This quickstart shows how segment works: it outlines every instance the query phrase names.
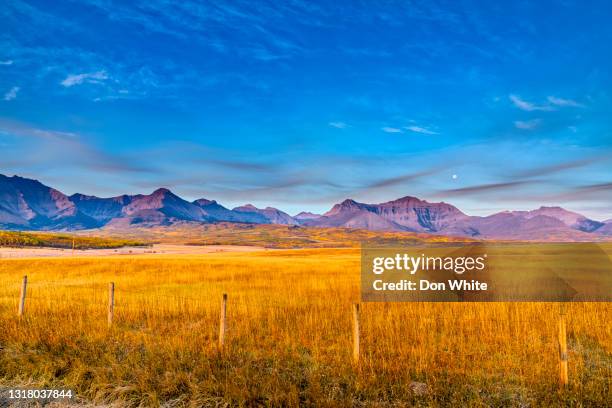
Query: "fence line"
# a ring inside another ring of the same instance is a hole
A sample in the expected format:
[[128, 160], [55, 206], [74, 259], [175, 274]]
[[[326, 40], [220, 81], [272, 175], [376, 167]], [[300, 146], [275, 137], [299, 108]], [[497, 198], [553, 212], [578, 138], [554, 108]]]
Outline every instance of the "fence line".
[[[566, 318], [566, 310], [563, 303], [560, 308], [558, 327], [559, 367], [559, 384], [562, 389], [569, 384]], [[360, 303], [353, 303], [353, 328], [352, 335], [353, 340], [352, 351], [354, 364], [359, 365], [361, 350], [361, 312]], [[226, 292], [222, 294], [219, 322], [218, 349], [224, 352], [227, 329], [227, 304], [228, 296]], [[115, 283], [111, 281], [108, 285], [108, 300], [107, 323], [109, 328], [113, 326], [115, 303]], [[27, 296], [28, 278], [23, 275], [21, 286], [17, 315], [20, 320], [25, 315], [25, 304]], [[533, 323], [533, 320], [523, 319], [515, 319], [485, 318], [472, 317], [468, 320], [503, 322], [509, 324], [518, 322]], [[422, 317], [421, 320], [434, 321], [451, 321], [455, 322], [460, 321], [453, 316], [447, 317], [437, 316], [435, 317]], [[202, 300], [191, 296], [174, 296], [155, 293], [157, 296], [182, 300]], [[149, 292], [121, 289], [120, 292], [139, 294], [151, 294]], [[288, 307], [276, 305], [263, 305], [268, 308]], [[98, 284], [93, 284], [87, 289], [93, 289]], [[608, 327], [604, 323], [597, 326]], [[35, 298], [30, 295], [30, 299]]]
[[559, 355], [560, 377], [560, 385], [562, 388], [568, 385], [568, 360], [567, 343], [567, 339], [565, 317], [565, 309], [562, 304], [559, 319], [559, 331], [558, 335], [559, 347]]
[[[445, 316], [420, 316], [417, 318], [424, 321], [441, 322], [452, 322], [486, 321], [510, 324], [517, 323], [532, 323], [535, 321], [546, 321], [545, 316], [538, 319], [524, 319], [511, 316], [503, 317], [484, 317], [476, 315], [472, 315], [468, 313], [461, 313]], [[93, 283], [75, 284], [68, 284], [64, 281], [55, 281], [33, 282], [28, 279], [27, 284], [28, 292], [27, 299], [43, 299], [43, 297], [33, 296], [34, 289], [48, 289], [56, 286], [49, 283], [57, 283], [57, 285], [79, 290], [92, 291], [108, 288], [108, 284]], [[139, 290], [127, 289], [123, 287], [115, 287], [115, 292], [120, 294], [124, 293], [139, 296], [150, 296], [184, 302], [185, 301], [191, 301], [201, 303], [210, 301], [200, 297], [184, 294], [173, 295], [160, 292], [163, 287], [155, 287], [150, 290]], [[256, 309], [299, 309], [304, 307], [297, 304], [276, 302], [264, 303], [258, 302]], [[328, 308], [327, 302], [321, 302], [308, 307]], [[5, 295], [0, 298], [12, 298], [12, 296]], [[115, 300], [115, 307], [122, 305]], [[388, 313], [388, 310], [382, 310], [381, 313]], [[247, 297], [236, 297], [241, 300]], [[239, 305], [245, 307], [250, 305]], [[602, 326], [608, 326], [603, 323]]]
[[360, 304], [356, 302], [353, 306], [353, 359], [356, 365], [359, 363], [360, 353]]
[[23, 316], [25, 309], [25, 302], [27, 287], [27, 276], [24, 276], [22, 282], [18, 311], [18, 316], [21, 317]]
[[109, 294], [108, 303], [108, 310], [107, 321], [108, 327], [111, 327], [113, 322], [114, 313], [115, 297], [114, 298], [115, 290], [115, 286], [114, 282], [110, 282], [109, 285], [109, 291], [108, 296]]
[[224, 347], [225, 340], [226, 326], [226, 321], [227, 299], [227, 295], [225, 292], [222, 297], [221, 309], [220, 314], [219, 335], [219, 339], [218, 341], [219, 345], [219, 349], [222, 351]]

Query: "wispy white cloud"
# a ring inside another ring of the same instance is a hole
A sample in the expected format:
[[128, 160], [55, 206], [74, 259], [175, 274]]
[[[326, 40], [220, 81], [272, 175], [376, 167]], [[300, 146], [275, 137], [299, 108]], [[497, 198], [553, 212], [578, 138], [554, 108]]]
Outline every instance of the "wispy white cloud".
[[[281, 27], [285, 23], [281, 17], [285, 13], [302, 13], [308, 10], [293, 10], [302, 2], [296, 2], [295, 5], [278, 8], [273, 5], [260, 4], [256, 7], [251, 7], [249, 2], [238, 2], [236, 6], [222, 5], [214, 5], [198, 1], [184, 1], [171, 8], [164, 2], [152, 1], [143, 6], [103, 1], [91, 0], [88, 5], [98, 8], [111, 20], [123, 22], [137, 27], [142, 31], [169, 36], [181, 41], [187, 41], [191, 44], [204, 44], [215, 52], [226, 53], [230, 52], [267, 63], [287, 59], [306, 51], [300, 44], [300, 40], [292, 35], [292, 27]], [[248, 43], [242, 43], [238, 46], [230, 42], [224, 34], [229, 31], [247, 36], [251, 39]], [[310, 20], [303, 17], [302, 22]]]
[[516, 128], [524, 130], [532, 130], [536, 128], [540, 125], [541, 121], [540, 119], [532, 119], [534, 120], [522, 121], [515, 121], [514, 124]]
[[348, 124], [344, 122], [336, 121], [338, 122], [330, 122], [327, 124], [331, 127], [337, 128], [340, 129], [344, 129], [348, 127]]
[[62, 163], [62, 167], [67, 168], [73, 167], [97, 172], [102, 171], [121, 174], [128, 172], [151, 172], [151, 167], [147, 165], [139, 165], [137, 159], [133, 157], [129, 158], [110, 153], [99, 148], [86, 137], [74, 132], [40, 128], [34, 125], [0, 117], [0, 132], [15, 138], [19, 143], [19, 152], [23, 155], [20, 159], [22, 167], [38, 165], [46, 165], [51, 166], [55, 163]]
[[522, 110], [527, 111], [553, 111], [554, 107], [547, 105], [538, 105], [531, 102], [525, 100], [514, 94], [510, 94], [509, 98], [516, 107]]
[[380, 129], [387, 133], [403, 133], [401, 129], [392, 127], [384, 127]]
[[562, 107], [583, 107], [583, 105], [575, 101], [570, 99], [566, 99], [553, 96], [548, 96], [548, 100], [551, 104]]
[[5, 101], [10, 101], [16, 98], [18, 93], [20, 89], [20, 87], [15, 86], [5, 93], [4, 98]]
[[406, 129], [416, 133], [426, 134], [431, 135], [435, 135], [439, 134], [439, 133], [420, 126], [411, 125], [404, 128]]
[[94, 72], [89, 73], [73, 74], [67, 76], [60, 84], [65, 87], [70, 87], [81, 84], [86, 83], [90, 83], [99, 84], [108, 79], [109, 77], [105, 70]]
[[0, 61], [0, 65], [5, 65], [3, 66], [10, 65], [11, 65], [15, 62], [12, 60], [2, 60], [4, 61]]

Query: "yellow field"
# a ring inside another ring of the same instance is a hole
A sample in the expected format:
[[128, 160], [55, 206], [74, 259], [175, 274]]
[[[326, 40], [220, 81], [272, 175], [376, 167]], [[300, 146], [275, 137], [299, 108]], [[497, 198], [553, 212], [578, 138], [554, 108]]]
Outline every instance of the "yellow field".
[[[558, 350], [557, 346], [558, 304], [515, 303], [362, 304], [362, 360], [357, 367], [352, 362], [352, 303], [359, 300], [359, 251], [355, 249], [315, 249], [173, 257], [158, 256], [7, 260], [0, 261], [0, 386], [72, 387], [84, 401], [132, 406], [251, 406], [255, 405], [292, 406], [607, 406], [612, 405], [612, 307], [611, 303], [571, 304], [567, 306], [570, 387], [558, 392]], [[228, 293], [228, 330], [225, 352], [217, 352], [221, 293]], [[116, 283], [115, 325], [109, 330], [106, 323], [107, 287], [110, 280]], [[29, 283], [25, 318], [18, 320], [16, 313], [21, 276], [28, 275]], [[426, 383], [427, 390], [422, 391], [414, 382]]]

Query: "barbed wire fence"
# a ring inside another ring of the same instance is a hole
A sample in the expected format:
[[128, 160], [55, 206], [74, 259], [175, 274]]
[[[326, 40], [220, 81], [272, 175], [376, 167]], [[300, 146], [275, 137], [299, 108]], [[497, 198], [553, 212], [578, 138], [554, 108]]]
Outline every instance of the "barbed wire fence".
[[[27, 276], [23, 276], [18, 297], [17, 317], [22, 320], [26, 314], [26, 301], [40, 299], [49, 300], [49, 296], [31, 296], [32, 288], [41, 289], [52, 289], [60, 286], [89, 290], [96, 294], [96, 302], [95, 306], [100, 307], [103, 303], [102, 293], [107, 292], [107, 324], [110, 329], [116, 326], [116, 320], [115, 311], [116, 307], [123, 307], [122, 301], [127, 294], [134, 298], [143, 297], [151, 297], [179, 302], [183, 304], [211, 304], [212, 300], [184, 294], [174, 295], [163, 293], [159, 290], [139, 290], [116, 286], [115, 281], [104, 284], [95, 282], [75, 283], [70, 283], [60, 280], [46, 280], [38, 282], [30, 282]], [[559, 384], [562, 389], [569, 384], [568, 371], [568, 361], [566, 309], [564, 304], [560, 305], [558, 319], [558, 334], [557, 338], [559, 370]], [[362, 356], [362, 304], [353, 302], [351, 310], [347, 306], [347, 314], [352, 313], [352, 358], [355, 366], [359, 366]], [[218, 348], [221, 352], [225, 350], [228, 331], [228, 306], [231, 306], [228, 293], [221, 293], [219, 299]], [[534, 319], [524, 319], [517, 316], [493, 317], [471, 316], [473, 322], [489, 321], [507, 325], [520, 323], [525, 324], [534, 324]], [[458, 314], [457, 316], [421, 316], [421, 320], [426, 323], [457, 323], [459, 317], [466, 319]], [[281, 311], [286, 312], [292, 306], [278, 302], [271, 301], [267, 303], [257, 303], [257, 309]], [[71, 301], [85, 305], [92, 306], [92, 300], [71, 299]], [[608, 324], [590, 326], [609, 328]], [[10, 299], [14, 296], [0, 296], [0, 299]], [[324, 307], [326, 303], [322, 302], [320, 306]]]

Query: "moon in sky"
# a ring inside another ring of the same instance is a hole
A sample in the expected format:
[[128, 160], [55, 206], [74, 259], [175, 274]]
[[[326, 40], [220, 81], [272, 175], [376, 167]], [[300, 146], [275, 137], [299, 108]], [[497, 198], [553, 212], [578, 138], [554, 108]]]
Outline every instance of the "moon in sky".
[[453, 174], [452, 177], [452, 179], [457, 179], [458, 178], [457, 174]]

